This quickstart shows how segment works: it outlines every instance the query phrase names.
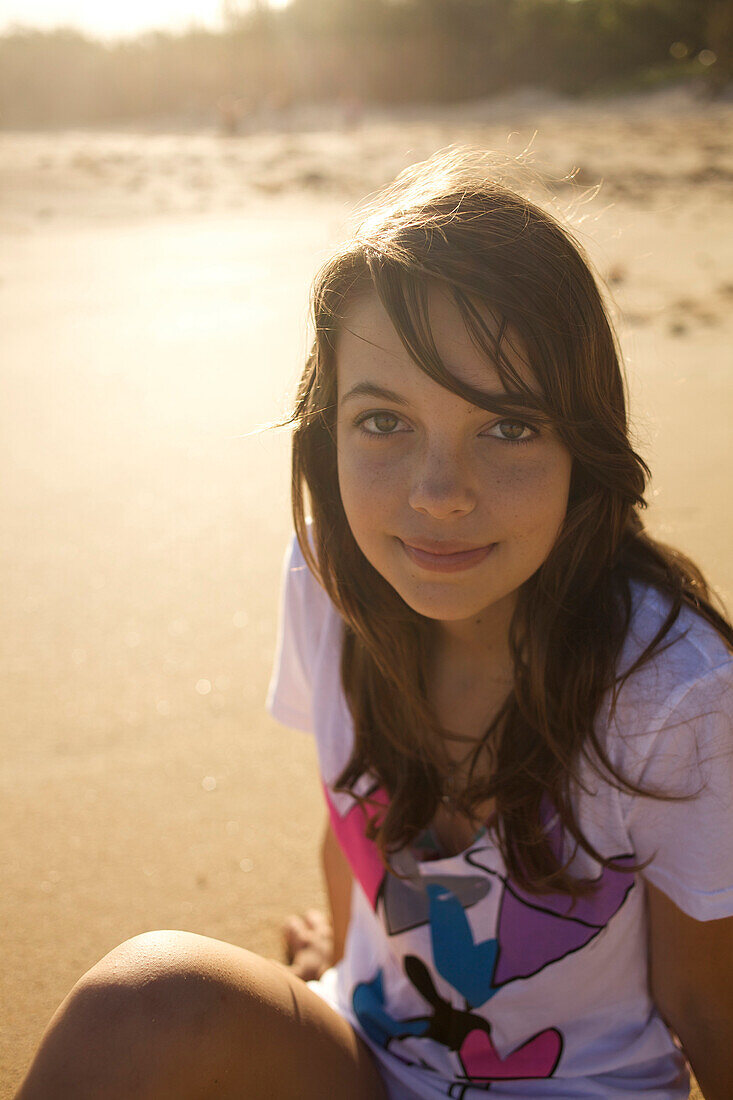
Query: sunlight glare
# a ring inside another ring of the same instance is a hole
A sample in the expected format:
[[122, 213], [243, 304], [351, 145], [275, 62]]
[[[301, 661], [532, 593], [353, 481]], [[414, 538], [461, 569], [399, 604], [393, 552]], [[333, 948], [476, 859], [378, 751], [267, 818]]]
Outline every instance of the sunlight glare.
[[[217, 31], [224, 26], [224, 12], [244, 14], [255, 0], [130, 0], [124, 5], [101, 4], [96, 0], [0, 0], [0, 33], [5, 33], [14, 26], [43, 30], [49, 30], [59, 27], [72, 27], [88, 34], [105, 38], [132, 36], [152, 30], [180, 32], [194, 25]], [[277, 9], [285, 8], [291, 0], [267, 0], [268, 6]]]

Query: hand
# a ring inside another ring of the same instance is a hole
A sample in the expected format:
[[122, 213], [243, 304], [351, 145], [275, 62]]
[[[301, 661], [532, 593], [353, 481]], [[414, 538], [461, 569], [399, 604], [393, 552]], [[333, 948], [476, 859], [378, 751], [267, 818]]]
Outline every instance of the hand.
[[291, 971], [305, 981], [319, 978], [333, 963], [333, 929], [330, 921], [320, 910], [310, 909], [304, 915], [291, 915], [283, 926], [283, 935], [288, 966]]

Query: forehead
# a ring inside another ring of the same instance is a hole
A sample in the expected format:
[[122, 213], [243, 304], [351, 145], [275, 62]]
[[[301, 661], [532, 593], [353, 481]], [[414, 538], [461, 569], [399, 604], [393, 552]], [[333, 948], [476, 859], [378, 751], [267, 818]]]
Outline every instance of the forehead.
[[[418, 369], [376, 293], [368, 291], [349, 304], [341, 321], [336, 342], [336, 359], [339, 386], [350, 384], [367, 374], [382, 379]], [[448, 293], [440, 289], [431, 289], [428, 295], [429, 333], [442, 364], [459, 381], [474, 389], [494, 393], [504, 389], [494, 360], [484, 348], [479, 347], [468, 330], [458, 308]], [[532, 385], [534, 381], [521, 340], [515, 331], [508, 329], [502, 337], [501, 354], [526, 383]], [[496, 338], [499, 332], [499, 322], [489, 309], [478, 307], [483, 321], [491, 337]]]

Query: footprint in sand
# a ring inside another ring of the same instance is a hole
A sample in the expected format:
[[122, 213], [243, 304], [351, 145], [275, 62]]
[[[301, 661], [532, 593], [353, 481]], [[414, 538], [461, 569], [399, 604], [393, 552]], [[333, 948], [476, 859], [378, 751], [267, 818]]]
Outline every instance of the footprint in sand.
[[703, 325], [709, 327], [719, 324], [721, 319], [718, 313], [710, 309], [709, 301], [703, 302], [690, 297], [682, 297], [673, 302], [671, 308], [678, 316], [669, 324], [668, 329], [671, 335], [677, 336], [684, 335], [692, 325]]
[[606, 279], [609, 285], [621, 285], [627, 281], [628, 275], [626, 268], [621, 264], [614, 264], [609, 270]]

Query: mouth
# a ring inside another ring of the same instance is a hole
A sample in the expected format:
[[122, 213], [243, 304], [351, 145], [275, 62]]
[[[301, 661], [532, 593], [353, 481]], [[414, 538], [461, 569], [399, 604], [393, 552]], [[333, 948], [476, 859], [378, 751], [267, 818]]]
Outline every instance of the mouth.
[[471, 568], [484, 561], [497, 544], [493, 543], [477, 547], [455, 542], [431, 542], [409, 543], [398, 539], [406, 555], [413, 563], [426, 570], [434, 572], [456, 572]]

